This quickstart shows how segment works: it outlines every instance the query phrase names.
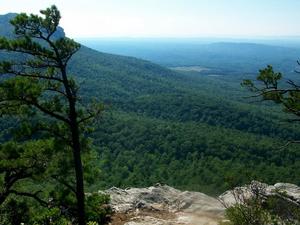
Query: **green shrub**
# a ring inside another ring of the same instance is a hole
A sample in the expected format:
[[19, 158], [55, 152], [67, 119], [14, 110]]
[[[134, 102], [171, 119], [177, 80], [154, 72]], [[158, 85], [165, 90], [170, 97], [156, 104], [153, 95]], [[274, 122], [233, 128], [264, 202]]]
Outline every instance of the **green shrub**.
[[3, 225], [19, 225], [23, 222], [28, 221], [29, 217], [29, 208], [25, 201], [18, 201], [14, 199], [9, 199], [5, 204], [1, 205], [0, 212], [0, 224]]
[[112, 214], [112, 210], [110, 206], [108, 205], [110, 200], [110, 196], [96, 193], [94, 194], [88, 195], [86, 198], [86, 216], [88, 221], [93, 221], [93, 222], [90, 223], [94, 225], [94, 222], [96, 222], [96, 224], [105, 224], [109, 221]]
[[86, 224], [89, 225], [100, 225], [96, 222], [90, 221]]
[[248, 205], [241, 204], [237, 204], [233, 206], [226, 209], [225, 215], [228, 220], [230, 220], [229, 224], [234, 225], [262, 225], [269, 224], [269, 213], [257, 205], [255, 204], [246, 204]]
[[35, 225], [70, 225], [71, 223], [71, 221], [67, 218], [61, 214], [61, 210], [59, 208], [55, 207], [56, 208], [49, 208], [51, 209], [46, 208], [42, 210], [37, 214], [36, 213], [32, 219], [30, 224]]
[[271, 194], [266, 194], [265, 188], [261, 183], [253, 182], [248, 186], [248, 190], [251, 194], [247, 196], [246, 192], [239, 188], [235, 189], [231, 192], [236, 200], [238, 200], [237, 203], [231, 206], [227, 206], [224, 204], [226, 208], [225, 216], [230, 221], [222, 224], [224, 225], [289, 225], [293, 225], [300, 224], [300, 208], [299, 204], [290, 197], [284, 193], [276, 191], [270, 195]]

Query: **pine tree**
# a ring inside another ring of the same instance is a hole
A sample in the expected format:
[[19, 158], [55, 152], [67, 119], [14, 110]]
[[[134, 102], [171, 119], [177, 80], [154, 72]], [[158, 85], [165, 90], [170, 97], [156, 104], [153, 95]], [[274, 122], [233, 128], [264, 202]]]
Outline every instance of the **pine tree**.
[[[61, 16], [55, 5], [40, 11], [42, 16], [22, 13], [16, 16], [11, 22], [15, 29], [15, 39], [10, 39], [3, 37], [0, 38], [0, 50], [8, 52], [8, 58], [4, 61], [0, 61], [0, 76], [2, 77], [0, 81], [0, 111], [1, 115], [20, 115], [26, 113], [31, 113], [36, 116], [43, 118], [43, 121], [35, 121], [34, 126], [30, 125], [31, 130], [39, 130], [56, 139], [63, 144], [59, 147], [63, 151], [67, 151], [71, 150], [72, 154], [73, 167], [75, 172], [75, 187], [61, 179], [62, 173], [55, 177], [67, 187], [75, 193], [77, 202], [76, 212], [77, 222], [81, 225], [86, 224], [85, 217], [85, 208], [84, 183], [82, 159], [82, 155], [87, 141], [84, 135], [88, 128], [87, 124], [93, 120], [100, 113], [102, 109], [101, 105], [96, 104], [84, 105], [81, 100], [78, 93], [79, 89], [75, 81], [68, 73], [68, 63], [74, 54], [80, 49], [80, 45], [71, 39], [58, 35], [58, 27]], [[66, 165], [59, 165], [63, 168]]]
[[[282, 106], [284, 111], [293, 115], [293, 118], [287, 122], [300, 122], [300, 85], [296, 82], [292, 80], [287, 80], [286, 84], [282, 80], [283, 75], [279, 72], [275, 72], [272, 66], [269, 65], [265, 68], [260, 70], [258, 76], [256, 77], [256, 81], [254, 81], [247, 79], [242, 82], [242, 86], [248, 88], [252, 92], [256, 94], [250, 98], [259, 98], [264, 101], [271, 101]], [[286, 143], [286, 145], [293, 143], [300, 143], [300, 140], [293, 140]], [[300, 73], [298, 70], [296, 73]], [[297, 63], [300, 65], [300, 62]]]

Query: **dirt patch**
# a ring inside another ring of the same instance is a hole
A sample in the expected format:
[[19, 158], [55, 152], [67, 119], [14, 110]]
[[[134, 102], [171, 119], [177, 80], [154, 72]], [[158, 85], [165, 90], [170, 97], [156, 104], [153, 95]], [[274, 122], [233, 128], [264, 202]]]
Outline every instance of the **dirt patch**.
[[141, 218], [153, 218], [158, 220], [169, 221], [175, 220], [178, 217], [173, 213], [171, 213], [167, 211], [154, 211], [142, 210], [138, 210], [134, 212], [124, 213], [115, 213], [112, 217], [110, 225], [123, 225], [129, 222], [136, 221], [138, 222], [141, 221]]
[[184, 213], [178, 213], [177, 218], [178, 221], [184, 223], [182, 224], [195, 225], [218, 225], [220, 221], [224, 220], [223, 216], [217, 214], [211, 213], [198, 213], [196, 214], [192, 213], [188, 213], [182, 212]]

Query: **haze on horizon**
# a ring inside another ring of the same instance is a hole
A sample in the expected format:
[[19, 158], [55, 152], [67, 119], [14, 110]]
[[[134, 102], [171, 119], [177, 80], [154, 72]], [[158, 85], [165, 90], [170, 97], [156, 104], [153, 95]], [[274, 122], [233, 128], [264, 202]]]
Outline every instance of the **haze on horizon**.
[[294, 0], [209, 0], [108, 0], [87, 0], [83, 1], [65, 0], [21, 0], [10, 0], [8, 1], [0, 0], [1, 5], [0, 14], [5, 14], [11, 12], [24, 12], [37, 14], [40, 10], [55, 4], [61, 12], [62, 16], [61, 25], [69, 37], [77, 38], [90, 37], [152, 37], [159, 38], [170, 37], [183, 38], [206, 37], [287, 37], [300, 36], [300, 31], [298, 21], [300, 21], [300, 0]]

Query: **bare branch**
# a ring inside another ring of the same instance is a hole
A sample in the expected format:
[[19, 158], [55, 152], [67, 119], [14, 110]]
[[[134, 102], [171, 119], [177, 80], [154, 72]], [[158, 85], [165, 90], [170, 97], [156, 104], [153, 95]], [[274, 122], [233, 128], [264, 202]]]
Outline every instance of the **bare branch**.
[[299, 91], [298, 88], [299, 90], [300, 86], [296, 84], [295, 83], [294, 81], [290, 80], [289, 80], [286, 82], [295, 88], [297, 89], [292, 91]]
[[67, 97], [66, 93], [62, 91], [55, 88], [47, 88], [43, 90], [47, 91], [56, 92], [66, 97]]
[[299, 144], [300, 142], [300, 140], [296, 141], [298, 140], [294, 141], [289, 141], [279, 149], [281, 150], [286, 148], [290, 145], [293, 144]]

